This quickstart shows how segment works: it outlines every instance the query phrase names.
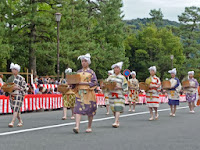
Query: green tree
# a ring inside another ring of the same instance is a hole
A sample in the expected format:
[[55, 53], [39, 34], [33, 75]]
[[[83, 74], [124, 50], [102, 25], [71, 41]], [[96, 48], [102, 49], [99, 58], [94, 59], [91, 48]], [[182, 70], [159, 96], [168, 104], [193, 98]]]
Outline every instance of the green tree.
[[200, 63], [200, 42], [199, 44], [200, 38], [200, 30], [199, 26], [200, 22], [200, 8], [198, 7], [194, 7], [187, 7], [185, 8], [185, 12], [178, 16], [179, 20], [182, 24], [180, 27], [180, 33], [182, 40], [183, 45], [184, 47], [184, 51], [183, 51], [186, 58], [184, 65], [185, 66], [182, 66], [183, 73], [186, 74], [188, 70], [194, 70], [198, 73], [199, 73]]
[[152, 22], [153, 22], [157, 25], [155, 26], [159, 26], [163, 24], [163, 17], [164, 17], [162, 12], [160, 8], [157, 10], [156, 9], [150, 10], [149, 16], [150, 14]]
[[149, 25], [141, 27], [141, 29], [132, 35], [133, 37], [126, 40], [129, 40], [130, 45], [132, 53], [129, 57], [130, 60], [133, 60], [133, 65], [131, 65], [130, 69], [132, 70], [136, 70], [138, 73], [138, 78], [143, 81], [148, 75], [149, 77], [148, 68], [153, 65], [157, 66], [158, 70], [158, 74], [163, 80], [166, 76], [166, 72], [170, 69], [171, 69], [171, 65], [170, 56], [173, 54], [175, 57], [174, 62], [174, 66], [178, 68], [182, 65], [184, 61], [184, 57], [182, 51], [183, 49], [181, 41], [180, 43], [180, 38], [174, 35], [173, 35], [172, 31], [166, 28], [158, 28], [153, 24], [149, 24]]
[[125, 50], [124, 41], [125, 37], [124, 28], [124, 24], [122, 21], [123, 16], [122, 15], [121, 9], [122, 5], [122, 1], [120, 0], [105, 0], [107, 1], [102, 0], [98, 0], [98, 12], [100, 12], [96, 14], [97, 23], [94, 29], [93, 36], [93, 37], [98, 45], [97, 48], [99, 48], [96, 54], [96, 58], [95, 63], [99, 65], [95, 67], [99, 70], [97, 70], [97, 74], [104, 78], [107, 77], [107, 70], [110, 70], [111, 65], [119, 61], [123, 61], [124, 63], [124, 67], [122, 68], [126, 68], [129, 66], [129, 62], [127, 57], [125, 55]]

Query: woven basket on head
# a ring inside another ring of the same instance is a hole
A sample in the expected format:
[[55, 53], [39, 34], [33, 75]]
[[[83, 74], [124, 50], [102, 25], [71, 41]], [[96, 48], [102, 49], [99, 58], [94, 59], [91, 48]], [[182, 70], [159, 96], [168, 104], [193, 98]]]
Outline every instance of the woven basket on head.
[[183, 88], [187, 88], [190, 87], [190, 83], [189, 80], [184, 81], [182, 82], [182, 86]]
[[139, 84], [139, 88], [142, 90], [148, 91], [149, 89], [149, 85], [144, 82], [140, 82]]
[[165, 89], [170, 89], [171, 87], [171, 82], [167, 80], [165, 81], [163, 81], [162, 84], [162, 88]]
[[68, 85], [69, 84], [78, 84], [82, 81], [81, 80], [80, 74], [75, 74], [71, 75], [66, 75]]
[[13, 89], [15, 85], [15, 83], [8, 83], [4, 84], [1, 88], [2, 88], [4, 92], [9, 92], [9, 93], [13, 92]]

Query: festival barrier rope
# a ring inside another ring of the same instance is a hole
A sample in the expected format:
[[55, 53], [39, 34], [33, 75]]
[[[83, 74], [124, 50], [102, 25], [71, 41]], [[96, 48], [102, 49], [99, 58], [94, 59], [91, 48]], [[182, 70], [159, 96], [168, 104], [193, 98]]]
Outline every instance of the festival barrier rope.
[[[45, 110], [58, 109], [63, 107], [63, 103], [62, 96], [61, 94], [45, 94], [39, 95], [39, 94], [37, 95], [26, 95], [24, 101], [22, 105], [21, 112], [32, 111], [43, 109]], [[9, 97], [7, 97], [3, 95], [1, 95], [0, 98], [0, 114], [3, 114], [12, 113], [12, 111], [10, 107], [10, 104]], [[96, 94], [97, 104], [98, 105], [105, 105], [105, 99], [103, 94]], [[145, 104], [146, 102], [146, 95], [139, 95], [139, 104]], [[164, 95], [159, 95], [160, 103], [166, 103], [168, 102], [168, 98]], [[180, 98], [180, 102], [185, 102], [186, 100], [185, 95], [181, 95]], [[126, 94], [125, 97], [125, 103], [128, 104], [128, 98]]]

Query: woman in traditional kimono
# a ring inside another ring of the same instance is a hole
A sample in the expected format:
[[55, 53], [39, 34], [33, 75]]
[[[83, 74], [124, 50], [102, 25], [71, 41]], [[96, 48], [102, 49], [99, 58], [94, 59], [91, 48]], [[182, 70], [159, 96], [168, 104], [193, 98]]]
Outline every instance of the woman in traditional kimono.
[[[110, 108], [108, 93], [109, 95], [109, 91], [107, 89], [103, 90], [103, 91], [105, 99], [105, 103], [107, 111], [106, 115], [109, 115], [109, 106]], [[114, 74], [114, 70], [109, 70], [108, 73], [108, 78], [109, 76]]]
[[[66, 120], [67, 118], [67, 108], [70, 108], [72, 112], [72, 114], [71, 119], [75, 119], [74, 114], [74, 109], [76, 96], [72, 89], [67, 92], [63, 94], [63, 115], [62, 120]], [[70, 73], [73, 71], [71, 70], [73, 69], [69, 68], [65, 70], [65, 74]], [[67, 84], [66, 80], [62, 80], [61, 84]], [[69, 87], [70, 89], [70, 86]]]
[[188, 102], [189, 107], [190, 111], [190, 113], [195, 113], [194, 111], [195, 103], [196, 99], [197, 101], [198, 94], [198, 90], [199, 84], [195, 78], [194, 80], [194, 71], [189, 71], [188, 74], [189, 81], [190, 83], [190, 87], [186, 89], [186, 99]]
[[149, 85], [149, 89], [146, 93], [146, 95], [147, 105], [148, 105], [151, 117], [149, 119], [150, 121], [154, 120], [153, 111], [154, 108], [155, 112], [155, 119], [157, 120], [159, 116], [158, 111], [157, 113], [157, 109], [159, 106], [159, 93], [161, 90], [161, 83], [159, 78], [155, 75], [156, 73], [156, 66], [153, 66], [149, 68], [150, 73], [150, 77], [146, 79], [145, 83]]
[[80, 122], [82, 114], [83, 115], [87, 115], [88, 117], [88, 127], [86, 130], [87, 134], [88, 133], [92, 132], [92, 125], [93, 117], [96, 113], [97, 106], [96, 101], [96, 97], [94, 89], [95, 89], [98, 83], [97, 78], [95, 72], [91, 69], [89, 67], [90, 63], [91, 65], [90, 54], [85, 54], [87, 55], [82, 55], [77, 58], [81, 60], [82, 68], [82, 69], [77, 72], [81, 77], [81, 81], [75, 88], [76, 100], [75, 105], [74, 112], [76, 115], [76, 127], [72, 130], [76, 133], [79, 133]]
[[108, 77], [108, 81], [111, 82], [116, 82], [117, 84], [114, 90], [110, 91], [109, 92], [109, 100], [111, 109], [115, 117], [115, 121], [113, 125], [111, 125], [115, 128], [118, 128], [120, 124], [119, 123], [120, 112], [121, 114], [124, 110], [125, 104], [125, 99], [124, 95], [127, 94], [128, 90], [128, 84], [126, 78], [120, 73], [122, 68], [123, 62], [120, 62], [113, 65], [112, 64], [112, 69], [114, 69], [114, 74]]
[[[130, 111], [135, 112], [136, 101], [137, 103], [139, 100], [139, 83], [137, 79], [136, 78], [136, 72], [134, 71], [131, 72], [132, 79], [129, 80], [130, 85], [129, 86], [129, 113]], [[133, 103], [133, 110], [131, 110], [131, 103]]]
[[168, 104], [170, 105], [171, 111], [170, 116], [176, 117], [175, 116], [176, 110], [176, 106], [179, 105], [179, 99], [180, 85], [181, 87], [179, 79], [176, 76], [176, 72], [177, 74], [176, 68], [173, 69], [168, 71], [171, 75], [171, 79], [169, 80], [171, 84], [171, 89], [167, 90], [168, 98], [169, 99]]
[[11, 108], [13, 111], [13, 117], [11, 122], [8, 126], [12, 128], [14, 125], [16, 118], [19, 120], [18, 127], [22, 127], [23, 126], [23, 122], [20, 115], [21, 114], [21, 110], [20, 110], [22, 106], [23, 100], [24, 102], [24, 97], [27, 89], [27, 85], [24, 78], [20, 75], [18, 74], [20, 70], [20, 66], [17, 64], [15, 64], [11, 63], [10, 68], [12, 71], [12, 76], [8, 78], [7, 83], [15, 83], [15, 86], [12, 93], [10, 93], [10, 104]]

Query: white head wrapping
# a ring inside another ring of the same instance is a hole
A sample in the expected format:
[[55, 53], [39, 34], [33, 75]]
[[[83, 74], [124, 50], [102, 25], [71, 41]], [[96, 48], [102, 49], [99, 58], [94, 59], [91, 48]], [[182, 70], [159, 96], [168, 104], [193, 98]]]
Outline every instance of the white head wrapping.
[[177, 70], [176, 72], [176, 68], [172, 68], [174, 69], [168, 71], [168, 73], [173, 74], [175, 74], [176, 76]]
[[194, 71], [189, 71], [188, 74], [189, 76], [190, 74], [194, 75]]
[[73, 69], [69, 68], [65, 70], [65, 75], [67, 73], [71, 73], [73, 71], [71, 70]]
[[156, 69], [156, 66], [151, 66], [149, 69], [149, 71], [153, 70], [154, 72], [158, 71]]
[[113, 69], [118, 66], [121, 70], [122, 69], [123, 63], [124, 62], [119, 62], [117, 63], [112, 65], [111, 68]]
[[136, 76], [136, 73], [137, 72], [133, 71], [129, 74], [134, 75]]
[[113, 75], [114, 74], [114, 70], [109, 70], [108, 73], [109, 74]]
[[11, 63], [10, 66], [11, 71], [12, 69], [16, 69], [19, 73], [20, 69], [20, 66], [17, 64]]
[[91, 56], [88, 52], [86, 55], [82, 55], [78, 57], [78, 61], [80, 58], [81, 62], [83, 60], [87, 60], [88, 63], [91, 64], [91, 58], [90, 60]]

